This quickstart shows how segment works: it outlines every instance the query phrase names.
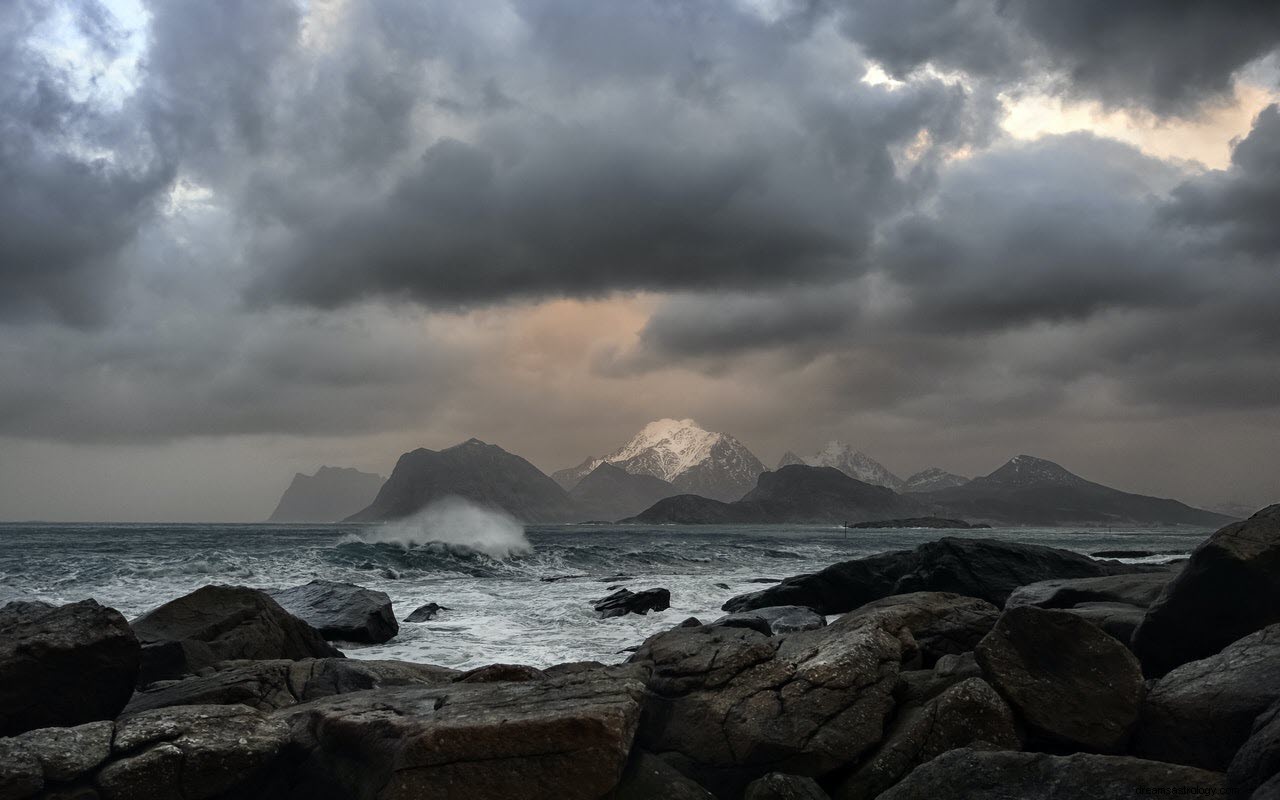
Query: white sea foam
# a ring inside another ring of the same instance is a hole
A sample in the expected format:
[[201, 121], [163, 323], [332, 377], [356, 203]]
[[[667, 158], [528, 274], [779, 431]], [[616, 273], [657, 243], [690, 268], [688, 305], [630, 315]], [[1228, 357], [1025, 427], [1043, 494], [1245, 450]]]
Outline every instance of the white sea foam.
[[431, 544], [468, 548], [496, 559], [505, 559], [515, 555], [526, 555], [532, 550], [521, 523], [508, 514], [495, 509], [482, 507], [458, 497], [447, 497], [432, 504], [410, 517], [371, 528], [359, 534], [359, 539], [369, 543], [385, 543], [396, 544], [406, 548]]

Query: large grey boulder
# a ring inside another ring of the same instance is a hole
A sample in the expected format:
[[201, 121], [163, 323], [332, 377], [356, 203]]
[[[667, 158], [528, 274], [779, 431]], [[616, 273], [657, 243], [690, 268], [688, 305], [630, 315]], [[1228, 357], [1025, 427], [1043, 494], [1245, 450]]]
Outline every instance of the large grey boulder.
[[634, 613], [644, 615], [651, 611], [662, 611], [670, 607], [670, 591], [664, 588], [657, 587], [635, 592], [625, 588], [619, 589], [611, 594], [594, 602], [593, 608], [598, 618], [610, 618]]
[[124, 710], [125, 714], [178, 705], [241, 704], [263, 711], [273, 711], [328, 696], [385, 687], [411, 685], [437, 685], [450, 682], [462, 673], [447, 668], [405, 662], [327, 658], [295, 661], [282, 659], [259, 661], [230, 661], [219, 664], [211, 674], [187, 677], [181, 680], [158, 682], [136, 692]]
[[1251, 793], [1280, 773], [1280, 702], [1274, 704], [1255, 719], [1250, 736], [1235, 754], [1227, 770], [1229, 787], [1240, 795]]
[[139, 672], [140, 644], [123, 616], [117, 611], [87, 600], [58, 607], [37, 603], [11, 604], [0, 612], [0, 736], [9, 736], [36, 728], [66, 726], [114, 717], [128, 701]]
[[771, 773], [761, 778], [757, 779], [748, 785], [742, 800], [830, 800], [829, 796], [813, 778], [782, 773]]
[[435, 798], [585, 800], [604, 797], [617, 786], [630, 752], [640, 713], [646, 670], [632, 666], [581, 670], [533, 681], [449, 684], [445, 686], [380, 689], [326, 698], [275, 713], [291, 727], [293, 750], [308, 754], [296, 773], [276, 786], [275, 797], [300, 798], [341, 793], [362, 798], [431, 800]]
[[632, 755], [614, 792], [608, 796], [608, 800], [653, 800], [658, 797], [664, 800], [715, 800], [714, 795], [658, 757], [637, 749]]
[[110, 756], [114, 722], [99, 721], [73, 727], [56, 727], [36, 729], [12, 738], [0, 738], [0, 798], [31, 798], [46, 788], [83, 781]]
[[954, 685], [923, 705], [902, 709], [879, 749], [841, 783], [833, 795], [838, 800], [870, 800], [898, 782], [913, 769], [945, 752], [977, 743], [1001, 749], [1018, 749], [1021, 743], [1012, 712], [1003, 699], [984, 680], [971, 678]]
[[979, 641], [992, 629], [1000, 615], [999, 609], [985, 600], [947, 592], [913, 592], [889, 596], [866, 604], [840, 617], [833, 625], [842, 628], [876, 624], [887, 630], [908, 629], [913, 638], [923, 667], [931, 667], [940, 657], [972, 651]]
[[1025, 798], [1050, 798], [1054, 800], [1131, 800], [1152, 789], [1179, 789], [1189, 795], [1221, 793], [1224, 783], [1222, 774], [1190, 767], [1128, 757], [1088, 754], [1057, 756], [1041, 753], [989, 750], [959, 749], [950, 751], [915, 769], [903, 781], [879, 796], [881, 800], [920, 800], [924, 798], [964, 798], [968, 800], [1021, 800]]
[[1143, 690], [1141, 670], [1136, 658], [1118, 641], [1079, 617], [1066, 612], [1023, 606], [1008, 610], [975, 650], [976, 660], [993, 687], [1009, 702], [1034, 743], [1053, 748], [1115, 753], [1124, 752], [1137, 717]]
[[773, 770], [814, 777], [855, 761], [879, 741], [890, 710], [905, 642], [898, 634], [870, 624], [858, 628], [833, 626], [781, 636], [768, 636], [746, 628], [702, 627], [676, 628], [650, 637], [630, 660], [653, 666], [639, 740], [641, 747], [661, 754], [718, 795], [739, 795], [748, 782]]
[[1150, 572], [1075, 579], [1052, 579], [1022, 586], [1014, 590], [1005, 604], [1006, 609], [1028, 604], [1049, 609], [1068, 609], [1086, 603], [1119, 603], [1146, 608], [1154, 602], [1180, 569], [1182, 565], [1172, 565], [1162, 570]]
[[983, 599], [1001, 608], [1015, 588], [1047, 579], [1080, 578], [1152, 571], [1160, 568], [1097, 560], [1069, 551], [1030, 544], [984, 539], [948, 537], [923, 544], [911, 551], [896, 551], [834, 564], [816, 573], [790, 577], [767, 589], [731, 598], [722, 608], [731, 612], [778, 605], [804, 605], [824, 614], [843, 613], [888, 595], [925, 591], [949, 592]]
[[1280, 504], [1266, 507], [1248, 519], [1222, 527], [1192, 553], [1189, 561], [1150, 607], [1143, 622], [1134, 633], [1133, 644], [1148, 677], [1158, 677], [1183, 664], [1215, 654], [1234, 641], [1280, 620]]
[[232, 796], [248, 796], [276, 760], [287, 740], [287, 727], [251, 708], [236, 706], [186, 706], [154, 710], [127, 717], [117, 722], [112, 745], [112, 759], [97, 775], [95, 783], [104, 800], [132, 798], [180, 798], [194, 800]]
[[317, 579], [306, 584], [285, 589], [272, 590], [268, 593], [287, 611], [317, 629], [325, 639], [365, 643], [380, 643], [388, 641], [398, 633], [399, 625], [394, 615], [391, 600], [385, 592], [372, 590], [352, 584]]
[[1140, 722], [1134, 737], [1134, 752], [1140, 756], [1217, 770], [1226, 769], [1237, 751], [1251, 735], [1255, 719], [1280, 698], [1280, 623], [1254, 633], [1228, 646], [1218, 654], [1182, 665], [1154, 683], [1143, 704]]
[[246, 659], [291, 659], [341, 657], [342, 653], [327, 642], [314, 628], [286, 611], [266, 593], [251, 588], [210, 585], [162, 605], [133, 621], [132, 627], [143, 647], [139, 683], [144, 684], [159, 680], [180, 678], [225, 660]]
[[757, 609], [725, 615], [708, 624], [713, 626], [742, 627], [756, 630], [767, 635], [774, 635], [792, 633], [824, 627], [827, 623], [825, 617], [806, 607], [800, 606], [776, 606]]

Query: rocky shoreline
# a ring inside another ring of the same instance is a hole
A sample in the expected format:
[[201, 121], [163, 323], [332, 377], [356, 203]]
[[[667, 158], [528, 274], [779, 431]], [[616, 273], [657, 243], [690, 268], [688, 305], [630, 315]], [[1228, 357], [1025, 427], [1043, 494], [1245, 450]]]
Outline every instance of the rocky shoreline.
[[[500, 663], [465, 672], [425, 664], [347, 659], [328, 640], [386, 641], [399, 627], [386, 594], [327, 581], [268, 592], [240, 587], [206, 586], [131, 620], [90, 600], [61, 606], [15, 601], [0, 610], [0, 800], [355, 798], [837, 798], [1107, 798], [1196, 793], [1280, 799], [1280, 505], [1217, 531], [1182, 564], [1138, 566], [1032, 545], [955, 537], [839, 564], [728, 600], [719, 620], [689, 619], [640, 643], [624, 664], [572, 663], [545, 668]], [[601, 616], [666, 607], [662, 589], [602, 598]]]

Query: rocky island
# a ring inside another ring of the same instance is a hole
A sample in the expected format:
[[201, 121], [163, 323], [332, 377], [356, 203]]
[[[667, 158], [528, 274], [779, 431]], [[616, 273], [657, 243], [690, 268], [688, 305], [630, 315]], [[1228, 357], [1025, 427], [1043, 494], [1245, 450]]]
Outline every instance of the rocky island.
[[[0, 792], [5, 799], [183, 798], [187, 800], [413, 798], [840, 798], [1115, 798], [1176, 793], [1272, 798], [1280, 792], [1280, 505], [1216, 531], [1183, 565], [1134, 565], [1028, 544], [953, 538], [839, 563], [724, 602], [728, 616], [707, 622], [691, 618], [640, 643], [623, 663], [495, 664], [464, 672], [426, 664], [346, 659], [329, 639], [396, 636], [395, 619], [385, 595], [325, 581], [273, 591], [209, 585], [131, 620], [90, 600], [60, 606], [16, 601], [0, 609]], [[600, 616], [665, 607], [666, 589], [605, 597]]]

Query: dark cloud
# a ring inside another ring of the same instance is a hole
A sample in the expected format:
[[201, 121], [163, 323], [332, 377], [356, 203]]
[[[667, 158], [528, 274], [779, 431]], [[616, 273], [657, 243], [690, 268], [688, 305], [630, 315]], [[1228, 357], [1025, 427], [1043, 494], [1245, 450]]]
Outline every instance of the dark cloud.
[[[105, 313], [117, 259], [134, 237], [139, 226], [153, 213], [158, 195], [169, 185], [173, 168], [152, 150], [144, 127], [119, 112], [105, 111], [75, 85], [71, 73], [32, 43], [32, 37], [52, 23], [58, 4], [22, 0], [0, 7], [0, 72], [6, 76], [0, 88], [0, 283], [0, 322], [54, 317], [80, 326], [101, 321]], [[117, 45], [110, 15], [95, 2], [72, 6], [77, 27], [89, 51], [109, 51]]]
[[1158, 114], [1193, 114], [1202, 102], [1230, 94], [1233, 76], [1246, 65], [1280, 47], [1280, 6], [1269, 0], [1224, 3], [1217, 0], [1070, 0], [852, 0], [841, 4], [844, 32], [895, 75], [903, 78], [927, 63], [941, 70], [960, 70], [976, 78], [989, 78], [1016, 91], [1020, 86], [1049, 87], [1076, 97], [1095, 98], [1111, 106], [1146, 108]]

